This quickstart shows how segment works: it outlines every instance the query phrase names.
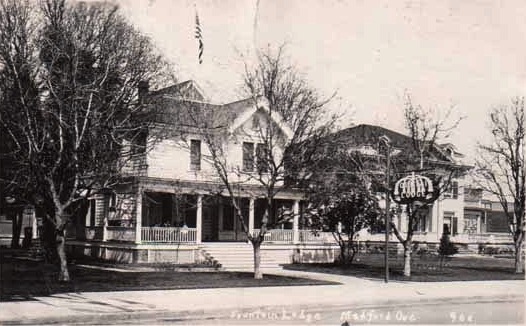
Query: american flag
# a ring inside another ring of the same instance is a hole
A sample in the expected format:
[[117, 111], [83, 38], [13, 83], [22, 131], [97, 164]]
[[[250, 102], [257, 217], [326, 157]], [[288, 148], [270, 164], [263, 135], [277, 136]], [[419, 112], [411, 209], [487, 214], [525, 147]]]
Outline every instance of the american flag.
[[196, 19], [195, 17], [196, 24], [195, 37], [198, 41], [199, 46], [198, 49], [198, 56], [199, 64], [203, 63], [202, 62], [203, 48], [204, 47], [203, 44], [202, 33], [199, 18], [197, 11], [196, 12]]

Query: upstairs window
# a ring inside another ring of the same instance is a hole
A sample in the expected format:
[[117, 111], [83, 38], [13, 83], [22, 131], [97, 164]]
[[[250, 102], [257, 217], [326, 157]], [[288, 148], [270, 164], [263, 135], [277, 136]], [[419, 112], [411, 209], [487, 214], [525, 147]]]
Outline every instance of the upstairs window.
[[201, 170], [201, 141], [199, 140], [191, 140], [190, 147], [190, 169], [193, 171], [197, 171]]
[[447, 187], [446, 191], [444, 193], [444, 198], [447, 198], [458, 199], [458, 182], [456, 181], [452, 181]]
[[256, 160], [257, 168], [259, 173], [265, 173], [269, 172], [269, 162], [270, 156], [268, 150], [265, 145], [266, 144], [258, 143], [256, 147], [256, 156], [257, 162]]
[[254, 143], [248, 142], [243, 142], [243, 149], [242, 147], [243, 155], [243, 171], [250, 172], [254, 171]]

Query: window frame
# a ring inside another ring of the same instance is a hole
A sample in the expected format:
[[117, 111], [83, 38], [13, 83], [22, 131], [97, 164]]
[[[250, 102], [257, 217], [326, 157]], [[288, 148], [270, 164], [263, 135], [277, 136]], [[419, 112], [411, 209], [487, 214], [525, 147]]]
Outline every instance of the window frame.
[[245, 172], [254, 172], [255, 168], [255, 157], [254, 153], [255, 149], [254, 142], [243, 142], [242, 145], [242, 170]]
[[458, 181], [451, 181], [448, 185], [445, 192], [444, 193], [444, 198], [451, 199], [458, 199], [459, 195], [459, 186]]
[[256, 162], [255, 162], [258, 173], [262, 174], [267, 173], [269, 173], [270, 169], [270, 167], [268, 163], [270, 157], [269, 150], [265, 145], [264, 143], [257, 143], [255, 147], [255, 158]]
[[190, 142], [190, 162], [189, 167], [190, 171], [200, 171], [201, 169], [202, 148], [202, 144], [201, 140], [197, 139], [191, 139]]

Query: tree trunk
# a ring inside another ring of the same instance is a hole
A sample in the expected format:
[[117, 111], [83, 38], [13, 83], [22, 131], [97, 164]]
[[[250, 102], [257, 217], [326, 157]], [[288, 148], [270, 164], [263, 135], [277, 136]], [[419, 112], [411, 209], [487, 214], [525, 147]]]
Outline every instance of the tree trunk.
[[411, 259], [412, 245], [412, 241], [409, 240], [404, 243], [404, 276], [410, 277], [411, 275]]
[[16, 210], [12, 218], [12, 233], [11, 248], [12, 248], [16, 249], [20, 247], [20, 236], [22, 227], [23, 217], [23, 213]]
[[522, 247], [523, 241], [517, 241], [515, 244], [515, 273], [523, 273], [524, 271], [524, 262], [523, 258]]
[[355, 247], [351, 247], [350, 249], [349, 247], [349, 265], [353, 265], [352, 264], [354, 260], [355, 254], [356, 256], [357, 251]]
[[340, 264], [345, 265], [347, 261], [347, 257], [346, 252], [347, 248], [347, 244], [345, 241], [341, 240], [338, 241], [338, 242], [340, 249]]
[[252, 243], [253, 247], [254, 255], [254, 278], [257, 279], [262, 279], [263, 275], [260, 268], [261, 258], [261, 242], [257, 241], [256, 241]]
[[56, 241], [57, 252], [59, 259], [60, 268], [59, 275], [59, 281], [65, 282], [69, 282], [70, 280], [67, 264], [67, 260], [65, 248], [65, 235], [63, 230], [57, 230]]

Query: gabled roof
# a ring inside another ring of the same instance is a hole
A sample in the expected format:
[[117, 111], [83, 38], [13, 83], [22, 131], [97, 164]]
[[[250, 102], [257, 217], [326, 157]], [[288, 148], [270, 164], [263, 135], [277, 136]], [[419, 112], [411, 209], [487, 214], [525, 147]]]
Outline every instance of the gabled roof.
[[163, 95], [167, 95], [181, 99], [197, 101], [205, 101], [204, 93], [197, 83], [192, 80], [188, 80], [183, 82], [151, 92], [148, 95], [149, 98], [156, 97]]
[[[203, 127], [217, 129], [224, 129], [231, 133], [251, 118], [259, 109], [270, 113], [267, 101], [260, 97], [256, 98], [249, 98], [225, 104], [214, 104], [206, 102], [199, 87], [194, 81], [187, 81], [148, 94], [146, 101], [150, 105], [155, 106], [154, 122], [161, 123], [167, 123], [185, 127]], [[285, 124], [283, 119], [278, 112], [272, 112], [271, 118], [279, 125], [286, 137], [292, 137], [292, 132], [289, 127]]]
[[[357, 147], [367, 145], [377, 148], [378, 146], [380, 137], [387, 136], [390, 140], [390, 145], [392, 149], [398, 150], [405, 155], [418, 157], [418, 156], [413, 146], [411, 137], [383, 127], [365, 124], [361, 124], [336, 132], [331, 136], [337, 139], [339, 144], [344, 143], [352, 147]], [[446, 144], [447, 146], [436, 144], [426, 154], [426, 160], [445, 163], [456, 163], [452, 154], [461, 154], [455, 151], [451, 152], [445, 149], [450, 148], [451, 144]]]
[[238, 128], [251, 118], [257, 111], [261, 110], [267, 113], [281, 129], [286, 137], [290, 140], [293, 136], [293, 132], [287, 124], [285, 123], [283, 118], [279, 112], [270, 112], [270, 108], [266, 99], [262, 97], [260, 97], [253, 99], [246, 99], [253, 102], [248, 103], [249, 107], [250, 108], [241, 114], [234, 120], [229, 129], [229, 132], [232, 133]]

